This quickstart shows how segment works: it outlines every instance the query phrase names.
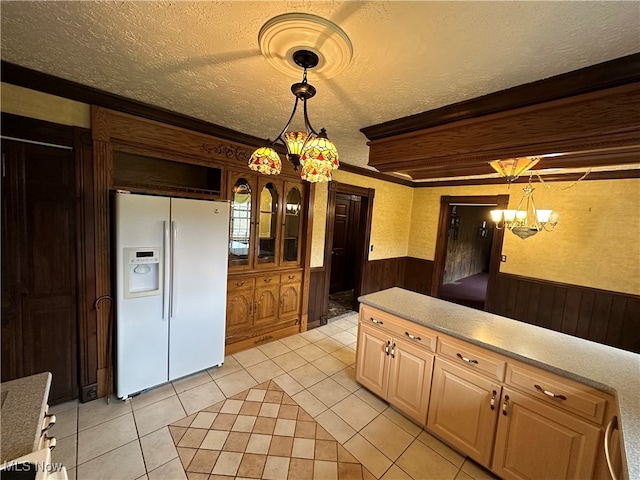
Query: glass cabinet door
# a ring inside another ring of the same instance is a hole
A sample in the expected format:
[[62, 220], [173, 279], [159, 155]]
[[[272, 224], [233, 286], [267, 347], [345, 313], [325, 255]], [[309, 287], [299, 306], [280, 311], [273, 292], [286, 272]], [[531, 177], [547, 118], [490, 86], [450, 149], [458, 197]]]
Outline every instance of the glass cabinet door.
[[282, 263], [288, 263], [293, 262], [297, 264], [300, 260], [300, 242], [302, 222], [302, 199], [301, 186], [286, 182], [285, 189], [286, 195], [284, 207], [283, 241], [282, 252]]
[[266, 182], [261, 178], [259, 185], [260, 189], [258, 201], [259, 208], [257, 254], [257, 266], [268, 264], [275, 264], [278, 252], [278, 230], [279, 194], [278, 187], [272, 182]]
[[233, 172], [230, 172], [229, 179], [230, 190], [228, 197], [230, 200], [230, 224], [229, 247], [229, 268], [250, 268], [252, 257], [251, 241], [252, 227], [252, 215], [253, 197], [255, 194], [255, 179], [245, 178]]

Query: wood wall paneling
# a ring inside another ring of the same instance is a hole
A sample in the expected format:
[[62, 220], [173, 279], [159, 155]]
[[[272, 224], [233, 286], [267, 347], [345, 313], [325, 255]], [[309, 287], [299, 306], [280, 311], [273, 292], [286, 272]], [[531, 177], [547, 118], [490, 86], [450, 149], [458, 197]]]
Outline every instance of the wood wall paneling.
[[321, 317], [327, 315], [328, 303], [323, 301], [325, 288], [324, 281], [325, 274], [324, 267], [316, 267], [311, 269], [310, 276], [309, 301], [308, 304], [308, 321], [312, 323], [315, 322], [320, 321]]
[[495, 293], [487, 298], [487, 310], [496, 314], [596, 342], [640, 353], [640, 297], [621, 293], [594, 289], [580, 286], [563, 284], [502, 273], [498, 275]]

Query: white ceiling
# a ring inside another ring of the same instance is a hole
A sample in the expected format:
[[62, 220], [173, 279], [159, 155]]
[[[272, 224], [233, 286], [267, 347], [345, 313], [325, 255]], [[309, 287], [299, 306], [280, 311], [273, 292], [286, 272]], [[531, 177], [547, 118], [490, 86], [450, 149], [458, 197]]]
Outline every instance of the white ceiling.
[[270, 1], [156, 2], [107, 1], [39, 2], [1, 1], [1, 51], [3, 60], [259, 137], [272, 138], [283, 128], [295, 99], [288, 88], [302, 76], [289, 76], [273, 67], [259, 52], [258, 31], [268, 19], [287, 12], [311, 13], [333, 21], [345, 31], [353, 45], [353, 60], [340, 74], [328, 79], [316, 77], [311, 69], [307, 78], [319, 93], [309, 101], [309, 116], [316, 130], [325, 127], [340, 152], [341, 162], [366, 167], [368, 159], [367, 139], [359, 129], [617, 58], [640, 51], [640, 3], [635, 1], [609, 2], [592, 1], [412, 2], [389, 1], [277, 2]]

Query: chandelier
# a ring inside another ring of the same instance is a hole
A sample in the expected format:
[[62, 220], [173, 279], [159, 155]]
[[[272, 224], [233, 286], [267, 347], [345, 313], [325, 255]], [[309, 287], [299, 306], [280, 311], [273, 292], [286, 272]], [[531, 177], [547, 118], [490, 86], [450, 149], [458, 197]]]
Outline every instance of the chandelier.
[[489, 165], [506, 179], [509, 184], [518, 178], [522, 174], [530, 169], [538, 163], [540, 159], [537, 157], [530, 156], [528, 157], [522, 157], [496, 160], [489, 162]]
[[[286, 124], [273, 142], [268, 141], [269, 145], [258, 148], [250, 157], [248, 165], [250, 169], [267, 175], [280, 174], [282, 167], [282, 162], [279, 155], [273, 147], [278, 141], [287, 148], [287, 160], [292, 163], [296, 172], [300, 166], [301, 179], [311, 182], [323, 182], [331, 180], [332, 171], [339, 167], [339, 157], [335, 146], [327, 137], [326, 129], [322, 128], [319, 133], [314, 130], [309, 121], [307, 110], [307, 100], [313, 97], [316, 93], [316, 88], [307, 82], [307, 69], [313, 68], [318, 65], [318, 55], [309, 50], [300, 49], [293, 53], [293, 61], [303, 69], [302, 81], [292, 85], [291, 90], [295, 97], [293, 109]], [[303, 109], [304, 131], [299, 131], [288, 130], [296, 113], [299, 102], [302, 102]]]
[[515, 210], [509, 209], [490, 210], [492, 220], [496, 225], [496, 229], [501, 229], [506, 228], [522, 239], [528, 238], [543, 230], [550, 231], [558, 224], [558, 214], [552, 210], [546, 209], [536, 209], [533, 196], [534, 189], [531, 183], [531, 176], [529, 182], [523, 189], [523, 195]]

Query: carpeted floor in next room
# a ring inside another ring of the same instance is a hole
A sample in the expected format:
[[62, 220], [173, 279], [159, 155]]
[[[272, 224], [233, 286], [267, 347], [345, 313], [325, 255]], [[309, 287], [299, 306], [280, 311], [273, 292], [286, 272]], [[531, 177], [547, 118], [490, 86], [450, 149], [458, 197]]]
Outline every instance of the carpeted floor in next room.
[[484, 309], [488, 279], [488, 273], [479, 273], [468, 277], [460, 279], [454, 282], [443, 284], [440, 290], [440, 298], [451, 302], [482, 310]]

